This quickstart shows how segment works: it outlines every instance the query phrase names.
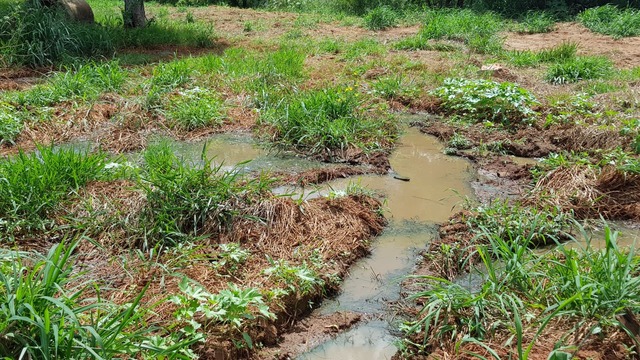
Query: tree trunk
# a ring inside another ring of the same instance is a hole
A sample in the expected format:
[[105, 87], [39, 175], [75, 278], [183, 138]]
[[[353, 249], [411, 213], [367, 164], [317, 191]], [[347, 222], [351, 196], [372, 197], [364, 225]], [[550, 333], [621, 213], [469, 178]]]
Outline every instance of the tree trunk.
[[144, 8], [144, 4], [143, 0], [124, 0], [125, 6], [123, 14], [124, 26], [128, 28], [144, 27], [146, 24], [146, 17]]

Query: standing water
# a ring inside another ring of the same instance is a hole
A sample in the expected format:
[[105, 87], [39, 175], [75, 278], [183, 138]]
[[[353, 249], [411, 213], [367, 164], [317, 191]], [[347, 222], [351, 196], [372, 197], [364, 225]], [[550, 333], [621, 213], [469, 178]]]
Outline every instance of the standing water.
[[436, 223], [446, 221], [456, 206], [472, 193], [469, 183], [470, 177], [470, 165], [466, 160], [443, 155], [442, 146], [435, 138], [422, 134], [412, 127], [401, 139], [401, 145], [390, 159], [392, 169], [403, 177], [408, 177], [411, 181], [402, 181], [391, 176], [364, 176], [354, 179], [341, 179], [330, 184], [331, 189], [345, 189], [351, 181], [380, 192], [385, 195], [391, 219], [388, 229], [374, 241], [372, 254], [356, 264], [342, 285], [342, 293], [336, 298], [325, 302], [317, 311], [324, 314], [340, 311], [352, 311], [374, 316], [380, 320], [369, 321], [315, 348], [298, 358], [307, 360], [332, 359], [374, 360], [391, 358], [397, 350], [394, 344], [395, 338], [389, 331], [386, 302], [400, 299], [400, 280], [413, 269], [417, 249], [425, 247], [435, 235]]

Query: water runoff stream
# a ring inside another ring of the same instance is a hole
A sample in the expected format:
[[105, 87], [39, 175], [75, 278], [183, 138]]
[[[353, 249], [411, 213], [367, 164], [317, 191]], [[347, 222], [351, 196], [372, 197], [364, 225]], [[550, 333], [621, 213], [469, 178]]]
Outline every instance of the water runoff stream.
[[[469, 162], [461, 158], [444, 155], [442, 146], [436, 138], [422, 134], [416, 129], [409, 127], [401, 137], [400, 144], [389, 158], [393, 172], [387, 175], [368, 175], [333, 181], [311, 190], [285, 187], [274, 189], [274, 193], [286, 194], [307, 199], [327, 195], [332, 191], [346, 190], [349, 185], [355, 183], [385, 195], [389, 224], [382, 235], [372, 240], [372, 252], [353, 266], [349, 275], [344, 281], [337, 297], [325, 301], [316, 311], [318, 316], [344, 311], [361, 313], [366, 320], [359, 325], [323, 343], [319, 344], [296, 359], [305, 360], [339, 359], [348, 360], [366, 360], [389, 359], [396, 353], [394, 330], [394, 316], [388, 304], [400, 298], [400, 282], [414, 267], [418, 250], [423, 249], [437, 234], [437, 224], [446, 221], [466, 197], [472, 197], [473, 191], [469, 184], [475, 175]], [[204, 155], [227, 171], [234, 169], [244, 172], [260, 170], [287, 170], [295, 172], [318, 168], [335, 166], [288, 155], [270, 153], [256, 145], [250, 136], [241, 134], [222, 134], [200, 142], [175, 144], [176, 152], [185, 159], [200, 159]], [[633, 242], [639, 237], [640, 231], [613, 224], [617, 228], [623, 231], [622, 245]], [[472, 287], [482, 285], [482, 276], [458, 279]], [[592, 242], [592, 246], [598, 248], [598, 242]], [[595, 233], [593, 239], [602, 238]]]

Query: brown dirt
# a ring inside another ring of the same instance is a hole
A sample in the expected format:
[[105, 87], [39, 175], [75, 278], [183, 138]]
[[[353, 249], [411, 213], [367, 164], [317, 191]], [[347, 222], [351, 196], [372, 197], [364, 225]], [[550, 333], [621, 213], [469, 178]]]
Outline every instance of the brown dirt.
[[[67, 217], [87, 219], [95, 231], [91, 235], [103, 247], [99, 249], [92, 243], [83, 243], [79, 252], [79, 268], [90, 271], [85, 275], [113, 290], [102, 294], [117, 302], [126, 302], [145, 286], [150, 285], [143, 302], [160, 304], [150, 322], [168, 326], [176, 306], [163, 300], [169, 295], [179, 293], [178, 287], [181, 277], [170, 275], [178, 272], [202, 284], [210, 293], [217, 293], [232, 282], [241, 287], [254, 287], [266, 291], [289, 287], [276, 278], [264, 274], [263, 270], [271, 266], [266, 256], [298, 265], [305, 262], [312, 267], [311, 259], [317, 257], [322, 260], [323, 267], [317, 271], [327, 283], [326, 289], [316, 287], [301, 296], [298, 291], [270, 301], [270, 309], [278, 316], [276, 321], [257, 320], [249, 322], [243, 329], [251, 335], [254, 342], [270, 346], [277, 344], [284, 335], [292, 331], [299, 335], [287, 335], [290, 339], [305, 333], [331, 334], [354, 324], [360, 318], [352, 314], [342, 314], [296, 326], [297, 320], [311, 312], [310, 303], [318, 304], [323, 297], [337, 289], [332, 276], [343, 277], [353, 262], [368, 253], [368, 239], [380, 233], [386, 221], [376, 211], [382, 205], [375, 199], [360, 196], [335, 199], [315, 199], [298, 205], [289, 198], [269, 198], [242, 208], [230, 227], [201, 241], [198, 247], [186, 257], [169, 252], [157, 258], [161, 266], [150, 264], [143, 259], [123, 250], [135, 242], [126, 238], [138, 236], [126, 230], [137, 222], [136, 216], [145, 203], [144, 197], [126, 181], [90, 183], [82, 192], [82, 199], [75, 205], [67, 208]], [[218, 325], [207, 328], [208, 342], [197, 349], [202, 359], [230, 359], [248, 357], [250, 352], [235, 348], [231, 339], [241, 340], [241, 333], [229, 326]], [[252, 257], [236, 269], [214, 267], [219, 251], [217, 244], [235, 242], [251, 252]], [[114, 263], [111, 259], [118, 254], [120, 261]], [[165, 269], [172, 269], [168, 275]]]
[[595, 153], [601, 150], [609, 150], [617, 148], [629, 149], [631, 138], [621, 135], [617, 130], [605, 129], [597, 125], [571, 126], [558, 125], [547, 128], [539, 126], [531, 127], [522, 127], [513, 131], [494, 129], [488, 130], [481, 124], [476, 124], [466, 127], [462, 127], [444, 123], [440, 121], [429, 121], [420, 128], [422, 132], [438, 137], [441, 141], [446, 142], [456, 133], [463, 135], [470, 140], [472, 146], [495, 144], [508, 154], [520, 157], [537, 158], [546, 156], [553, 152], [566, 151], [583, 151]]
[[570, 168], [561, 167], [552, 171], [539, 180], [526, 199], [527, 203], [538, 206], [543, 205], [557, 206], [565, 211], [573, 211], [577, 218], [597, 218], [601, 216], [607, 219], [634, 220], [640, 220], [640, 175], [626, 173], [612, 166], [606, 167], [601, 170], [582, 166], [575, 166]]
[[559, 23], [554, 31], [548, 33], [536, 34], [528, 34], [506, 33], [505, 49], [537, 51], [557, 46], [565, 42], [572, 42], [578, 44], [580, 54], [601, 55], [607, 56], [613, 60], [618, 67], [625, 68], [629, 68], [640, 66], [640, 37], [623, 38], [618, 41], [609, 36], [594, 33], [589, 30], [580, 24], [571, 22], [569, 23]]

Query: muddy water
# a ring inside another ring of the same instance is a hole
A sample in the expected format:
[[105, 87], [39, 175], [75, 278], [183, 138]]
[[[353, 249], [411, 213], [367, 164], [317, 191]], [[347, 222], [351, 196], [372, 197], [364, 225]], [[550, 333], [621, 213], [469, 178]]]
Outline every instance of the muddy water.
[[[399, 285], [402, 277], [410, 272], [415, 261], [416, 249], [422, 248], [435, 236], [436, 223], [446, 221], [456, 206], [460, 205], [465, 197], [472, 193], [469, 183], [471, 165], [465, 160], [444, 155], [441, 144], [434, 138], [426, 136], [415, 129], [409, 129], [402, 139], [402, 144], [394, 153], [390, 159], [393, 170], [403, 177], [408, 177], [411, 181], [402, 181], [391, 176], [364, 176], [347, 180], [343, 179], [328, 184], [334, 190], [346, 189], [349, 184], [355, 182], [370, 189], [377, 190], [386, 196], [390, 222], [388, 229], [374, 241], [372, 254], [355, 265], [341, 287], [344, 291], [336, 298], [326, 302], [317, 311], [323, 314], [346, 310], [371, 314], [380, 320], [367, 322], [300, 356], [299, 359], [364, 359], [369, 360], [390, 358], [397, 350], [393, 343], [395, 339], [389, 332], [391, 315], [388, 311], [387, 302], [399, 299]], [[310, 196], [320, 195], [324, 191], [320, 191]]]
[[316, 168], [329, 167], [333, 165], [305, 159], [286, 153], [275, 153], [258, 146], [249, 134], [241, 133], [237, 134], [222, 134], [213, 136], [201, 141], [191, 142], [177, 142], [173, 145], [178, 156], [193, 161], [201, 160], [203, 154], [208, 159], [212, 160], [213, 164], [221, 166], [223, 171], [229, 171], [236, 168], [243, 172], [262, 170], [280, 171], [284, 169], [293, 173]]

